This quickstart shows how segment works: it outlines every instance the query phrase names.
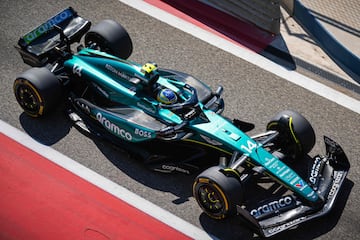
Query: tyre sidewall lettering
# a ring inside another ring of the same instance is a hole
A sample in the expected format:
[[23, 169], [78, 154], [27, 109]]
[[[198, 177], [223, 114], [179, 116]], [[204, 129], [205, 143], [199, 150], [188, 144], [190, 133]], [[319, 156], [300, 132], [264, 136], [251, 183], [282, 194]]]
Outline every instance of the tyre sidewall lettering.
[[[42, 115], [44, 110], [44, 103], [43, 99], [37, 89], [28, 81], [24, 79], [16, 79], [13, 86], [14, 90], [14, 92], [18, 101], [20, 101], [19, 97], [17, 94], [18, 88], [22, 86], [20, 85], [23, 85], [31, 89], [31, 90], [36, 96], [36, 100], [37, 100], [39, 105], [39, 109], [37, 113], [31, 113], [27, 111], [28, 114], [34, 117], [39, 116], [37, 115]], [[24, 110], [26, 111], [25, 108]]]

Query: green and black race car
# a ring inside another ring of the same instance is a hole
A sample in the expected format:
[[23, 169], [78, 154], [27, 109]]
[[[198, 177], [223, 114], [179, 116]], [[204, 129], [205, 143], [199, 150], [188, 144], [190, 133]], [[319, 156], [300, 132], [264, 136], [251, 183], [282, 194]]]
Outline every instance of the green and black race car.
[[[276, 115], [268, 124], [265, 132], [254, 136], [248, 136], [245, 132], [254, 125], [236, 119], [230, 120], [222, 115], [224, 104], [221, 94], [223, 89], [219, 87], [214, 91], [203, 82], [188, 74], [182, 72], [160, 68], [154, 63], [139, 64], [126, 60], [131, 54], [133, 49], [132, 42], [126, 30], [118, 23], [112, 20], [105, 20], [91, 27], [91, 23], [78, 15], [72, 8], [67, 8], [20, 38], [17, 48], [26, 64], [32, 67], [17, 77], [14, 83], [14, 91], [17, 101], [26, 113], [33, 117], [43, 117], [59, 105], [65, 106], [68, 116], [80, 130], [88, 134], [108, 140], [128, 151], [132, 157], [140, 159], [153, 170], [164, 172], [179, 172], [189, 174], [208, 168], [196, 177], [193, 186], [193, 194], [201, 208], [211, 217], [218, 219], [237, 214], [252, 226], [258, 234], [268, 237], [329, 212], [333, 205], [350, 167], [349, 162], [340, 146], [328, 137], [324, 137], [326, 148], [326, 154], [311, 158], [307, 155], [315, 145], [315, 133], [309, 122], [299, 113], [292, 111], [284, 111]], [[253, 182], [265, 180], [277, 185], [286, 191], [277, 191], [255, 202], [247, 200], [247, 186]], [[299, 172], [293, 161], [309, 165], [309, 172], [305, 174]]]

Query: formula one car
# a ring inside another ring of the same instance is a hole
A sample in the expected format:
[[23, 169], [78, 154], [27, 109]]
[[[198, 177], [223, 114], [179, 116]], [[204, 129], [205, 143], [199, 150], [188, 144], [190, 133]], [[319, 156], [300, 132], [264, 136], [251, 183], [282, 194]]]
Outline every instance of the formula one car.
[[[267, 125], [266, 132], [250, 137], [245, 132], [253, 125], [236, 119], [230, 120], [223, 116], [224, 103], [221, 95], [223, 88], [219, 87], [214, 91], [203, 82], [188, 74], [173, 70], [161, 69], [154, 63], [139, 64], [126, 60], [132, 52], [132, 42], [126, 30], [118, 23], [112, 20], [105, 20], [92, 27], [90, 22], [81, 17], [71, 8], [67, 8], [20, 38], [17, 48], [25, 63], [33, 67], [17, 77], [14, 83], [14, 93], [19, 104], [27, 114], [33, 117], [45, 116], [59, 105], [64, 105], [69, 117], [80, 130], [97, 137], [106, 139], [128, 151], [135, 158], [141, 159], [151, 169], [162, 172], [179, 172], [189, 174], [211, 166], [196, 178], [193, 187], [193, 194], [199, 204], [206, 213], [213, 218], [220, 219], [233, 214], [238, 214], [255, 228], [260, 235], [270, 236], [328, 212], [332, 207], [350, 167], [349, 162], [340, 146], [329, 138], [325, 137], [326, 156], [316, 156], [309, 162], [310, 170], [308, 175], [303, 176], [292, 167], [292, 161], [298, 162], [305, 159], [315, 143], [315, 133], [309, 122], [299, 113], [292, 111], [284, 111], [275, 116]], [[251, 180], [263, 181], [265, 177], [286, 189], [277, 193], [253, 206], [247, 205], [245, 188]], [[84, 45], [79, 43], [84, 36]]]

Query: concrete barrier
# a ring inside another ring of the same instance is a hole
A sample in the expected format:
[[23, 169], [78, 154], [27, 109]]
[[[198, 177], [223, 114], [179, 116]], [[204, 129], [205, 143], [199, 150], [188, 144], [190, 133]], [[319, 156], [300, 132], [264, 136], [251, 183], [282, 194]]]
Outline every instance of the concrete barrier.
[[360, 84], [360, 58], [354, 54], [342, 44], [329, 32], [324, 27], [299, 0], [283, 0], [283, 4], [285, 4], [285, 9], [289, 11], [289, 13], [314, 39], [321, 47], [334, 61], [340, 67], [351, 77]]
[[301, 4], [300, 0], [198, 0], [235, 17], [246, 20], [254, 24], [260, 28], [275, 34], [280, 34], [280, 18], [281, 14], [280, 9], [280, 5], [306, 30], [320, 46], [346, 73], [356, 81], [360, 83], [360, 58], [354, 54], [342, 44], [329, 32], [324, 27], [311, 13], [306, 7]]
[[217, 0], [199, 0], [202, 2], [217, 8], [227, 13], [239, 18], [244, 19], [256, 25], [260, 28], [270, 32], [274, 34], [280, 34], [280, 4], [281, 0], [225, 0], [221, 1]]

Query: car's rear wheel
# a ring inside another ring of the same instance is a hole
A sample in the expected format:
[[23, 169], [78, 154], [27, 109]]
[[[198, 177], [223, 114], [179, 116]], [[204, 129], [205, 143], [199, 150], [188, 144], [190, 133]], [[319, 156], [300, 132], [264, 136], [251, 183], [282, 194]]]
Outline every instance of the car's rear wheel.
[[193, 186], [193, 195], [204, 212], [212, 218], [217, 219], [222, 219], [232, 215], [236, 214], [236, 205], [241, 204], [243, 197], [242, 186], [240, 181], [232, 169], [223, 169], [217, 166], [209, 168], [196, 177]]
[[283, 153], [287, 156], [293, 159], [298, 159], [303, 158], [305, 154], [309, 153], [312, 149], [315, 143], [315, 133], [311, 125], [307, 119], [300, 114], [294, 111], [286, 110], [288, 111], [283, 111], [276, 115], [267, 125], [267, 130], [275, 130], [279, 132], [280, 136], [274, 142], [275, 146], [274, 147], [279, 149]]
[[32, 117], [39, 117], [46, 114], [52, 110], [59, 103], [59, 99], [61, 99], [62, 91], [61, 85], [57, 77], [46, 68], [42, 67], [43, 68], [32, 68], [19, 75], [14, 82], [13, 87], [14, 93], [18, 103], [23, 109], [25, 113]]
[[85, 43], [86, 47], [94, 46], [101, 51], [108, 53], [123, 59], [127, 59], [131, 55], [133, 48], [132, 42], [130, 37], [128, 33], [125, 28], [115, 21], [113, 20], [104, 20], [94, 26], [86, 33], [85, 38]]

